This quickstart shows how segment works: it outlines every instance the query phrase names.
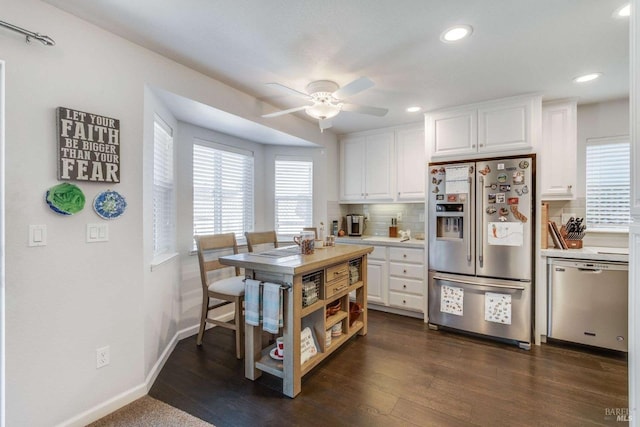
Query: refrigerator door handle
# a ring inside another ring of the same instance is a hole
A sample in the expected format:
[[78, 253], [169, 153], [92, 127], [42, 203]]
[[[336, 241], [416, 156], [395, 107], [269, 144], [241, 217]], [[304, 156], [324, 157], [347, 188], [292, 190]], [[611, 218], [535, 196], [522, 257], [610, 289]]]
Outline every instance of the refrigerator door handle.
[[477, 248], [478, 254], [479, 267], [483, 268], [483, 248], [484, 242], [483, 244], [484, 234], [484, 222], [485, 218], [484, 217], [485, 211], [483, 205], [485, 199], [484, 186], [484, 176], [480, 174], [479, 178], [480, 184], [480, 195], [479, 200], [481, 201], [480, 205], [481, 209], [481, 213], [480, 213], [482, 220], [479, 225], [480, 225], [479, 240]]
[[433, 278], [435, 280], [439, 280], [446, 281], [463, 284], [470, 285], [489, 287], [518, 290], [524, 290], [527, 289], [523, 286], [514, 286], [498, 284], [494, 284], [474, 283], [468, 281], [452, 278], [445, 277], [434, 275]]
[[[470, 262], [472, 261], [472, 248], [471, 229], [470, 225], [469, 223], [466, 227], [467, 239], [467, 261]], [[468, 177], [469, 188], [471, 188], [473, 183], [472, 182], [472, 178]], [[467, 219], [471, 221], [471, 215], [470, 217], [469, 212], [467, 212]]]

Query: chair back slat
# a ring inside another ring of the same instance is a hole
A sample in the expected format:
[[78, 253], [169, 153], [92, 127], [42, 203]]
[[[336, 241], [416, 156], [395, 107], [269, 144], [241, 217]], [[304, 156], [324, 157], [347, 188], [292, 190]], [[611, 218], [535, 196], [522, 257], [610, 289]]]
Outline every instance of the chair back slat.
[[[207, 290], [209, 282], [209, 273], [230, 267], [219, 262], [218, 257], [223, 255], [238, 254], [238, 248], [234, 233], [226, 233], [228, 234], [204, 235], [195, 236], [202, 283], [203, 289]], [[236, 276], [240, 275], [240, 267], [234, 267]]]
[[245, 236], [247, 241], [248, 252], [254, 252], [257, 248], [257, 246], [267, 244], [273, 245], [273, 248], [278, 248], [278, 244], [276, 232], [272, 230], [273, 231], [255, 232], [245, 232]]

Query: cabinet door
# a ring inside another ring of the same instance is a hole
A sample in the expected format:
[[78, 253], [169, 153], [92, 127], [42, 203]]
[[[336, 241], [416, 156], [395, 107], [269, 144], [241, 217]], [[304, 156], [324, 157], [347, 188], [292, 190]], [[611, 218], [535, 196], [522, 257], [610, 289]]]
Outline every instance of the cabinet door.
[[341, 200], [360, 200], [364, 199], [365, 144], [366, 142], [365, 137], [355, 137], [341, 141], [341, 180], [341, 192], [340, 196]]
[[387, 281], [388, 281], [385, 261], [378, 261], [369, 259], [367, 265], [367, 301], [373, 303], [384, 305], [387, 304], [386, 298], [387, 292]]
[[393, 183], [394, 147], [394, 131], [366, 136], [365, 179], [365, 196], [366, 200], [386, 200], [388, 201], [393, 199]]
[[531, 140], [531, 118], [533, 111], [532, 98], [524, 98], [521, 100], [515, 100], [511, 99], [489, 104], [478, 109], [478, 151], [483, 152], [492, 152], [517, 149], [530, 148], [532, 143]]
[[537, 166], [541, 173], [541, 200], [568, 200], [575, 199], [575, 189], [577, 177], [577, 167], [576, 163], [577, 147], [576, 112], [576, 102], [563, 102], [542, 105], [542, 139], [540, 151], [540, 160]]
[[402, 201], [409, 200], [424, 201], [425, 197], [425, 175], [426, 163], [425, 148], [424, 129], [422, 126], [418, 128], [408, 129], [401, 129], [397, 131], [396, 148], [396, 172], [397, 200]]
[[477, 133], [477, 110], [474, 108], [463, 108], [430, 114], [425, 117], [426, 136], [427, 144], [430, 148], [432, 156], [445, 156], [476, 153]]

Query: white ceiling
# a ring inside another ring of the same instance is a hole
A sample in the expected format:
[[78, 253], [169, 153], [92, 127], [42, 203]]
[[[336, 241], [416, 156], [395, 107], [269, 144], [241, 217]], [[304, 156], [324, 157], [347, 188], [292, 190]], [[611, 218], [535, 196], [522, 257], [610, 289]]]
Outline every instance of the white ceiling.
[[[305, 104], [300, 99], [284, 95], [264, 83], [277, 82], [303, 92], [310, 81], [328, 79], [343, 85], [361, 76], [368, 76], [376, 86], [350, 98], [354, 103], [389, 108], [389, 113], [382, 118], [342, 111], [333, 121], [333, 131], [339, 134], [421, 121], [421, 113], [407, 113], [404, 108], [418, 104], [424, 111], [526, 93], [541, 93], [544, 100], [576, 98], [581, 104], [629, 96], [628, 19], [615, 19], [611, 14], [627, 0], [268, 0], [192, 0], [170, 1], [144, 0], [44, 0], [51, 4], [123, 37], [173, 59], [279, 108], [285, 109]], [[443, 44], [439, 39], [441, 31], [455, 24], [469, 24], [474, 30], [471, 37], [457, 44]], [[572, 82], [573, 77], [595, 71], [604, 73], [600, 80], [579, 86]], [[303, 113], [295, 114], [314, 121]]]

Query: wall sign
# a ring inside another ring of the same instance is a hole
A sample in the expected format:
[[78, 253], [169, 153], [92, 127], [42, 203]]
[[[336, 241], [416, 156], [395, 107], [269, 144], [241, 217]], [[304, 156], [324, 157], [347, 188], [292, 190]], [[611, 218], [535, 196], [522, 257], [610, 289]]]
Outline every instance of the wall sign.
[[57, 110], [58, 138], [58, 180], [119, 183], [120, 179], [120, 125], [119, 120], [59, 106]]

